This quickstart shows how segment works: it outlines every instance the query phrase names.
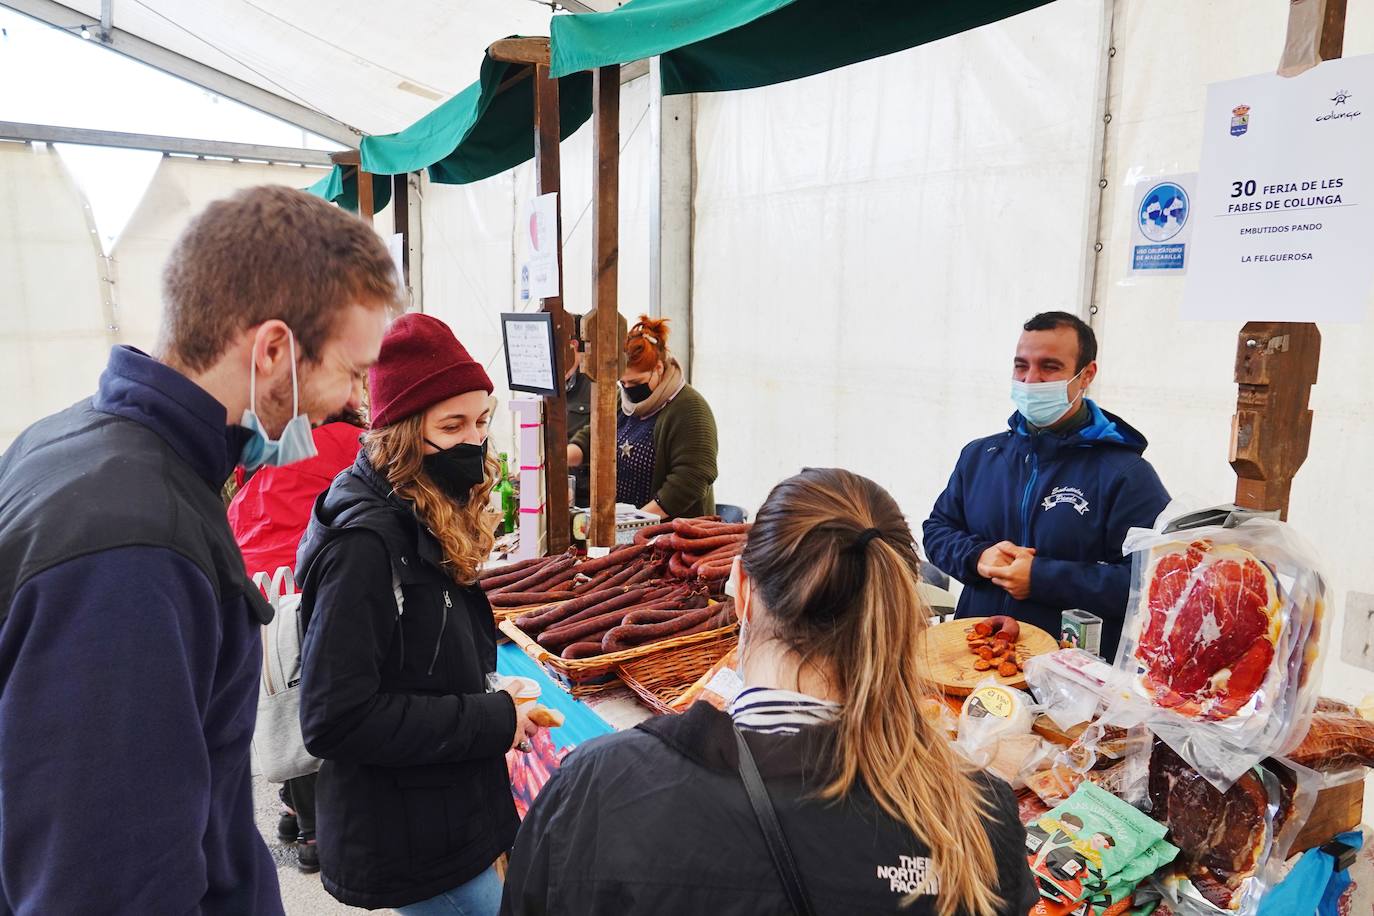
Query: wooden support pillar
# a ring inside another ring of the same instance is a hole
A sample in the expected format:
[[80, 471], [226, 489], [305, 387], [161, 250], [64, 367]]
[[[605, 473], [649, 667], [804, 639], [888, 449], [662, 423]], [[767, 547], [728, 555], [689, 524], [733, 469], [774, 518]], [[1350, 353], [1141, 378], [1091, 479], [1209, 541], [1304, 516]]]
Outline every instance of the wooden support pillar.
[[371, 174], [364, 171], [360, 164], [357, 169], [357, 181], [358, 215], [371, 225], [375, 214], [375, 204]]
[[591, 522], [589, 544], [608, 547], [615, 544], [616, 460], [616, 439], [619, 399], [617, 381], [620, 349], [618, 311], [619, 159], [620, 67], [611, 66], [593, 70], [593, 156], [594, 166], [592, 204], [594, 286], [592, 300], [598, 319], [595, 324], [595, 339], [591, 352], [595, 360], [590, 453], [584, 460], [590, 461], [591, 485]]
[[[1292, 481], [1308, 455], [1313, 414], [1308, 407], [1311, 387], [1318, 379], [1321, 337], [1315, 322], [1249, 322], [1238, 335], [1234, 377], [1239, 386], [1236, 412], [1233, 417], [1230, 462], [1237, 476], [1236, 505], [1263, 510], [1279, 510], [1281, 517], [1287, 519]], [[1318, 46], [1322, 60], [1342, 57], [1347, 0], [1325, 0]]]
[[[544, 398], [545, 492], [545, 508], [548, 527], [547, 544], [550, 555], [567, 549], [571, 539], [567, 463], [567, 437], [566, 392], [562, 382], [571, 329], [561, 296], [542, 299], [542, 310], [551, 315], [554, 333], [554, 350], [556, 395]], [[550, 78], [546, 61], [534, 67], [536, 194], [560, 192], [560, 138], [559, 83]], [[563, 284], [562, 199], [559, 194], [555, 235], [557, 242], [557, 266], [560, 292]]]
[[1245, 325], [1238, 338], [1235, 378], [1239, 386], [1237, 406], [1233, 419], [1230, 462], [1237, 475], [1236, 504], [1248, 508], [1279, 511], [1286, 519], [1292, 480], [1307, 458], [1313, 414], [1307, 406], [1311, 387], [1317, 380], [1321, 336], [1314, 323], [1252, 322]]

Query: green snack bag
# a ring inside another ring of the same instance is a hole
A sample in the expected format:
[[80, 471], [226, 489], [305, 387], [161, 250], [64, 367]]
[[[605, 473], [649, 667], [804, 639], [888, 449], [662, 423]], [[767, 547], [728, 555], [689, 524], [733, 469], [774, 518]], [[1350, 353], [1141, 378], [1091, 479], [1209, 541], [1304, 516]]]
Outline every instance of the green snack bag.
[[1177, 847], [1164, 840], [1158, 840], [1141, 855], [1125, 866], [1122, 871], [1112, 878], [1113, 884], [1128, 885], [1132, 889], [1151, 874], [1173, 861], [1179, 851]]
[[[1168, 844], [1156, 850], [1154, 845], [1163, 841], [1166, 828], [1128, 804], [1089, 782], [1084, 782], [1067, 800], [1027, 828], [1027, 859], [1044, 895], [1072, 902], [1107, 893], [1112, 887], [1126, 883], [1121, 879], [1128, 868], [1132, 874], [1146, 868], [1134, 883], [1160, 867], [1156, 857], [1167, 855], [1168, 862], [1178, 851]], [[1137, 859], [1148, 853], [1147, 862], [1137, 863]]]

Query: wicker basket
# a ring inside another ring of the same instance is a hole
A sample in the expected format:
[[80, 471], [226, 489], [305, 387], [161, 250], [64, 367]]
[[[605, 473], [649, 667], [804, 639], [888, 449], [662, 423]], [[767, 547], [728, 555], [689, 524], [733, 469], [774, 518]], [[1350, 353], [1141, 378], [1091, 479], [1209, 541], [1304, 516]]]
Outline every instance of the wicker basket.
[[682, 711], [667, 705], [683, 694], [737, 644], [737, 634], [731, 632], [712, 641], [676, 648], [648, 658], [641, 658], [619, 666], [619, 678], [649, 707], [661, 713], [675, 714]]
[[508, 619], [513, 620], [521, 616], [538, 611], [549, 609], [562, 602], [546, 602], [548, 603], [509, 608], [492, 606], [493, 617], [498, 623]]
[[626, 663], [665, 653], [675, 649], [713, 642], [732, 635], [737, 628], [737, 624], [689, 635], [675, 637], [619, 652], [605, 654], [594, 658], [571, 660], [562, 658], [541, 646], [519, 628], [511, 618], [498, 623], [499, 629], [575, 697], [589, 696], [616, 684], [618, 666]]

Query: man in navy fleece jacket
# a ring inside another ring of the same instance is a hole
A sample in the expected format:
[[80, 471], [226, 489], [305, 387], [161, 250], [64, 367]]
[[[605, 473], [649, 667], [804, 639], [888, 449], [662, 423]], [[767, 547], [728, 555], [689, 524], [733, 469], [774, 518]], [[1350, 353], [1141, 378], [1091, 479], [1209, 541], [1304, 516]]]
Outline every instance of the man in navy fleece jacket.
[[[241, 456], [280, 463], [292, 456], [275, 442], [295, 414], [313, 423], [359, 401], [363, 374], [378, 352], [388, 308], [398, 299], [391, 259], [370, 226], [314, 197], [281, 187], [253, 188], [211, 205], [184, 231], [164, 271], [164, 319], [158, 359], [124, 346], [114, 350], [94, 397], [33, 425], [0, 459], [0, 914], [281, 914], [274, 863], [254, 825], [249, 757], [261, 661], [260, 627], [273, 612], [246, 576], [218, 492]], [[260, 433], [237, 424], [253, 410]]]
[[1115, 658], [1129, 595], [1131, 564], [1121, 551], [1129, 527], [1151, 527], [1170, 499], [1152, 465], [1143, 456], [1147, 440], [1121, 418], [1103, 410], [1085, 395], [1097, 372], [1095, 334], [1087, 324], [1069, 313], [1048, 311], [1025, 323], [1013, 361], [1013, 401], [1018, 405], [1004, 432], [974, 441], [964, 448], [948, 483], [923, 527], [925, 548], [932, 563], [964, 584], [955, 615], [961, 618], [1007, 614], [1059, 636], [1062, 610], [1081, 608], [1103, 618], [1101, 652], [1108, 661]]

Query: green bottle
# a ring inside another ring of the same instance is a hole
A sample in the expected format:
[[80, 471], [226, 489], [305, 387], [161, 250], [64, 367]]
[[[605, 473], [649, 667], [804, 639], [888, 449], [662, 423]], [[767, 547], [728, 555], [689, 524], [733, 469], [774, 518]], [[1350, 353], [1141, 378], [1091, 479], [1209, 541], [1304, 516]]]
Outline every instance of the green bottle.
[[502, 533], [511, 534], [516, 530], [519, 510], [518, 500], [510, 478], [507, 453], [501, 452], [499, 456], [500, 479], [496, 489], [500, 496], [502, 517]]

